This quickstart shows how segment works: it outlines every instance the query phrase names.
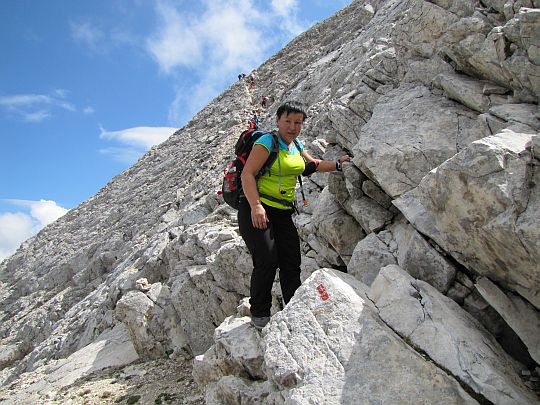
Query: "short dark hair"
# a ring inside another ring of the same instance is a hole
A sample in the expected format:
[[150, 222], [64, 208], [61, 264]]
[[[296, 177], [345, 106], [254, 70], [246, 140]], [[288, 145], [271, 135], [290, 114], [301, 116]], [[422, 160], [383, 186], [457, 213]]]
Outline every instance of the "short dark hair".
[[296, 101], [287, 101], [282, 104], [281, 104], [277, 110], [276, 115], [279, 119], [283, 114], [297, 113], [301, 113], [303, 115], [303, 119], [304, 121], [307, 117], [306, 109], [304, 105], [300, 102]]

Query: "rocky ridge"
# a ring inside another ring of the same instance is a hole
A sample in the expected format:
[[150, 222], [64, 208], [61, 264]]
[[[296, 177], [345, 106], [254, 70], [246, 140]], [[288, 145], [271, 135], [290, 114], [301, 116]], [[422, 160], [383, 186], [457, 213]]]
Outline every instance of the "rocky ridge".
[[[4, 402], [60, 401], [60, 393], [87, 377], [135, 363], [167, 358], [183, 364], [193, 361], [193, 376], [209, 403], [352, 403], [432, 402], [459, 403], [538, 403], [540, 350], [540, 284], [539, 185], [540, 3], [530, 0], [513, 1], [378, 0], [358, 1], [301, 35], [255, 71], [254, 89], [239, 81], [210, 103], [185, 126], [110, 182], [104, 189], [26, 242], [14, 255], [0, 264], [0, 383], [7, 388]], [[237, 232], [235, 212], [223, 204], [215, 192], [236, 136], [255, 111], [261, 115], [265, 127], [270, 128], [279, 102], [293, 98], [309, 104], [309, 117], [301, 136], [312, 154], [332, 160], [346, 151], [354, 157], [342, 173], [316, 174], [305, 181], [310, 203], [296, 218], [302, 240], [304, 283], [288, 306], [282, 309], [277, 285], [272, 320], [260, 335], [250, 326], [245, 298], [249, 293], [250, 258]], [[258, 107], [261, 95], [270, 95], [268, 110]], [[16, 389], [24, 379], [34, 381]]]

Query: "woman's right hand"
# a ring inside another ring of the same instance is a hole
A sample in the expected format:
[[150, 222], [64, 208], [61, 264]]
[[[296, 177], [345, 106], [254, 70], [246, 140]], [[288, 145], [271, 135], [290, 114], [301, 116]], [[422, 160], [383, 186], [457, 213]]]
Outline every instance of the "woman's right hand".
[[258, 203], [253, 207], [251, 209], [251, 213], [252, 223], [255, 228], [260, 229], [266, 229], [268, 225], [269, 221], [265, 210], [262, 204]]

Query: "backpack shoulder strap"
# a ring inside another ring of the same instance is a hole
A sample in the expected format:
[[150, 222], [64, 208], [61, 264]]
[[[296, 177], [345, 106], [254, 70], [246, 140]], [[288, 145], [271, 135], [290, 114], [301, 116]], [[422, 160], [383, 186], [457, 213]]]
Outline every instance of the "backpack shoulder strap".
[[266, 161], [260, 171], [257, 177], [258, 178], [260, 177], [270, 170], [270, 168], [276, 160], [279, 152], [279, 141], [277, 135], [274, 131], [267, 133], [272, 136], [272, 146], [268, 157]]
[[294, 140], [294, 143], [298, 151], [301, 153], [301, 147], [300, 142], [296, 137]]
[[279, 150], [279, 139], [277, 133], [274, 131], [269, 132], [269, 133], [272, 137], [272, 152], [278, 152]]
[[[300, 174], [298, 177], [302, 198], [303, 198], [303, 205], [306, 206], [308, 205], [308, 201], [305, 196], [305, 194], [303, 188], [303, 184], [302, 179]], [[294, 142], [295, 144], [300, 154], [301, 154], [301, 150], [300, 141], [296, 138], [295, 137]]]

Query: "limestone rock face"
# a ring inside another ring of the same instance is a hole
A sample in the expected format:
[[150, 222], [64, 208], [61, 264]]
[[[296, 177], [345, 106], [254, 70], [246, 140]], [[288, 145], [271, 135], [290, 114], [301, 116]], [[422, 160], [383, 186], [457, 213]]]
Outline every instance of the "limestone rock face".
[[531, 356], [537, 363], [540, 362], [540, 342], [538, 338], [540, 331], [540, 314], [529, 304], [514, 294], [509, 293], [508, 296], [502, 291], [492, 282], [487, 278], [484, 277], [479, 279], [475, 286], [481, 295], [507, 322], [511, 324], [512, 328], [521, 339], [527, 347]]
[[348, 215], [338, 203], [335, 198], [329, 191], [326, 190], [321, 193], [321, 197], [318, 199], [317, 204], [312, 217], [312, 222], [317, 233], [322, 234], [324, 238], [345, 261], [347, 262], [355, 247], [359, 240], [363, 238], [365, 234], [357, 222], [349, 215]]
[[[378, 234], [372, 233], [360, 241], [356, 246], [346, 270], [367, 285], [370, 286], [378, 274], [381, 268], [390, 264], [397, 264], [414, 277], [429, 283], [443, 293], [447, 293], [454, 284], [457, 273], [457, 267], [441, 254], [438, 250], [431, 246], [415, 228], [401, 219], [396, 219], [393, 225]], [[472, 287], [472, 281], [468, 287]]]
[[377, 276], [381, 267], [390, 264], [397, 264], [397, 259], [386, 243], [384, 239], [373, 233], [360, 241], [356, 246], [351, 259], [347, 267], [347, 272], [354, 276], [368, 286], [370, 286]]
[[[194, 376], [210, 404], [261, 403], [275, 404], [388, 403], [539, 403], [538, 323], [540, 304], [540, 175], [540, 116], [538, 106], [540, 91], [540, 2], [529, 0], [355, 0], [339, 13], [307, 30], [252, 72], [257, 79], [253, 88], [238, 80], [162, 144], [155, 147], [96, 194], [41, 231], [0, 264], [0, 387], [20, 387], [13, 397], [47, 404], [43, 393], [61, 379], [62, 388], [99, 369], [168, 356], [179, 361], [193, 358]], [[317, 173], [303, 180], [308, 203], [294, 218], [301, 241], [303, 285], [284, 308], [277, 279], [273, 287], [272, 321], [260, 334], [250, 326], [248, 301], [252, 260], [238, 231], [237, 214], [218, 195], [223, 169], [231, 158], [235, 141], [255, 112], [260, 116], [263, 128], [272, 129], [280, 102], [293, 99], [306, 102], [308, 116], [300, 137], [313, 157], [333, 161], [348, 153], [352, 161], [343, 164], [343, 172]], [[74, 365], [77, 356], [95, 351], [107, 339], [123, 358], [96, 362], [96, 368]], [[25, 381], [48, 381], [42, 386], [19, 384], [23, 372]], [[262, 95], [270, 96], [267, 109], [258, 105]]]
[[[445, 403], [477, 403], [460, 386], [454, 378], [425, 359], [409, 346], [378, 317], [376, 308], [366, 295], [367, 288], [353, 277], [331, 270], [324, 269], [316, 272], [304, 283], [284, 310], [274, 316], [269, 324], [263, 331], [261, 344], [264, 361], [265, 378], [271, 383], [272, 390], [265, 392], [270, 404], [300, 404], [304, 403], [327, 404], [355, 403], [364, 399], [375, 403], [406, 402], [413, 398], [418, 402], [427, 404], [441, 401]], [[206, 355], [198, 361], [205, 361]], [[217, 403], [227, 403], [219, 399]]]
[[448, 371], [479, 393], [494, 403], [511, 403], [518, 404], [535, 402], [535, 396], [528, 393], [519, 379], [517, 365], [500, 347], [493, 337], [488, 334], [474, 318], [467, 313], [452, 300], [443, 296], [427, 283], [414, 279], [407, 273], [394, 264], [382, 269], [372, 286], [369, 295], [378, 309], [381, 319], [389, 326], [418, 349], [424, 352], [440, 366]]
[[120, 367], [138, 361], [139, 357], [131, 341], [128, 330], [122, 323], [112, 329], [104, 332], [92, 343], [63, 359], [51, 361], [48, 365], [37, 368], [34, 373], [39, 377], [36, 381], [17, 388], [16, 393], [11, 399], [13, 403], [27, 404], [32, 403], [40, 403], [49, 393], [61, 390], [66, 388], [83, 378], [106, 369]]
[[395, 198], [417, 186], [424, 175], [458, 152], [458, 145], [467, 143], [475, 135], [483, 138], [485, 132], [475, 128], [476, 115], [441, 95], [434, 95], [424, 86], [406, 85], [387, 94], [383, 98], [378, 100], [371, 119], [360, 131], [359, 139], [354, 148], [354, 163], [383, 189], [386, 193]]
[[536, 220], [540, 194], [536, 187], [530, 188], [531, 184], [537, 184], [540, 180], [539, 174], [532, 162], [533, 157], [530, 149], [531, 135], [508, 131], [474, 142], [424, 178], [419, 186], [394, 202], [416, 228], [428, 236], [463, 265], [494, 280], [526, 297], [536, 308], [540, 308], [540, 291], [536, 288], [540, 283], [540, 235]]

